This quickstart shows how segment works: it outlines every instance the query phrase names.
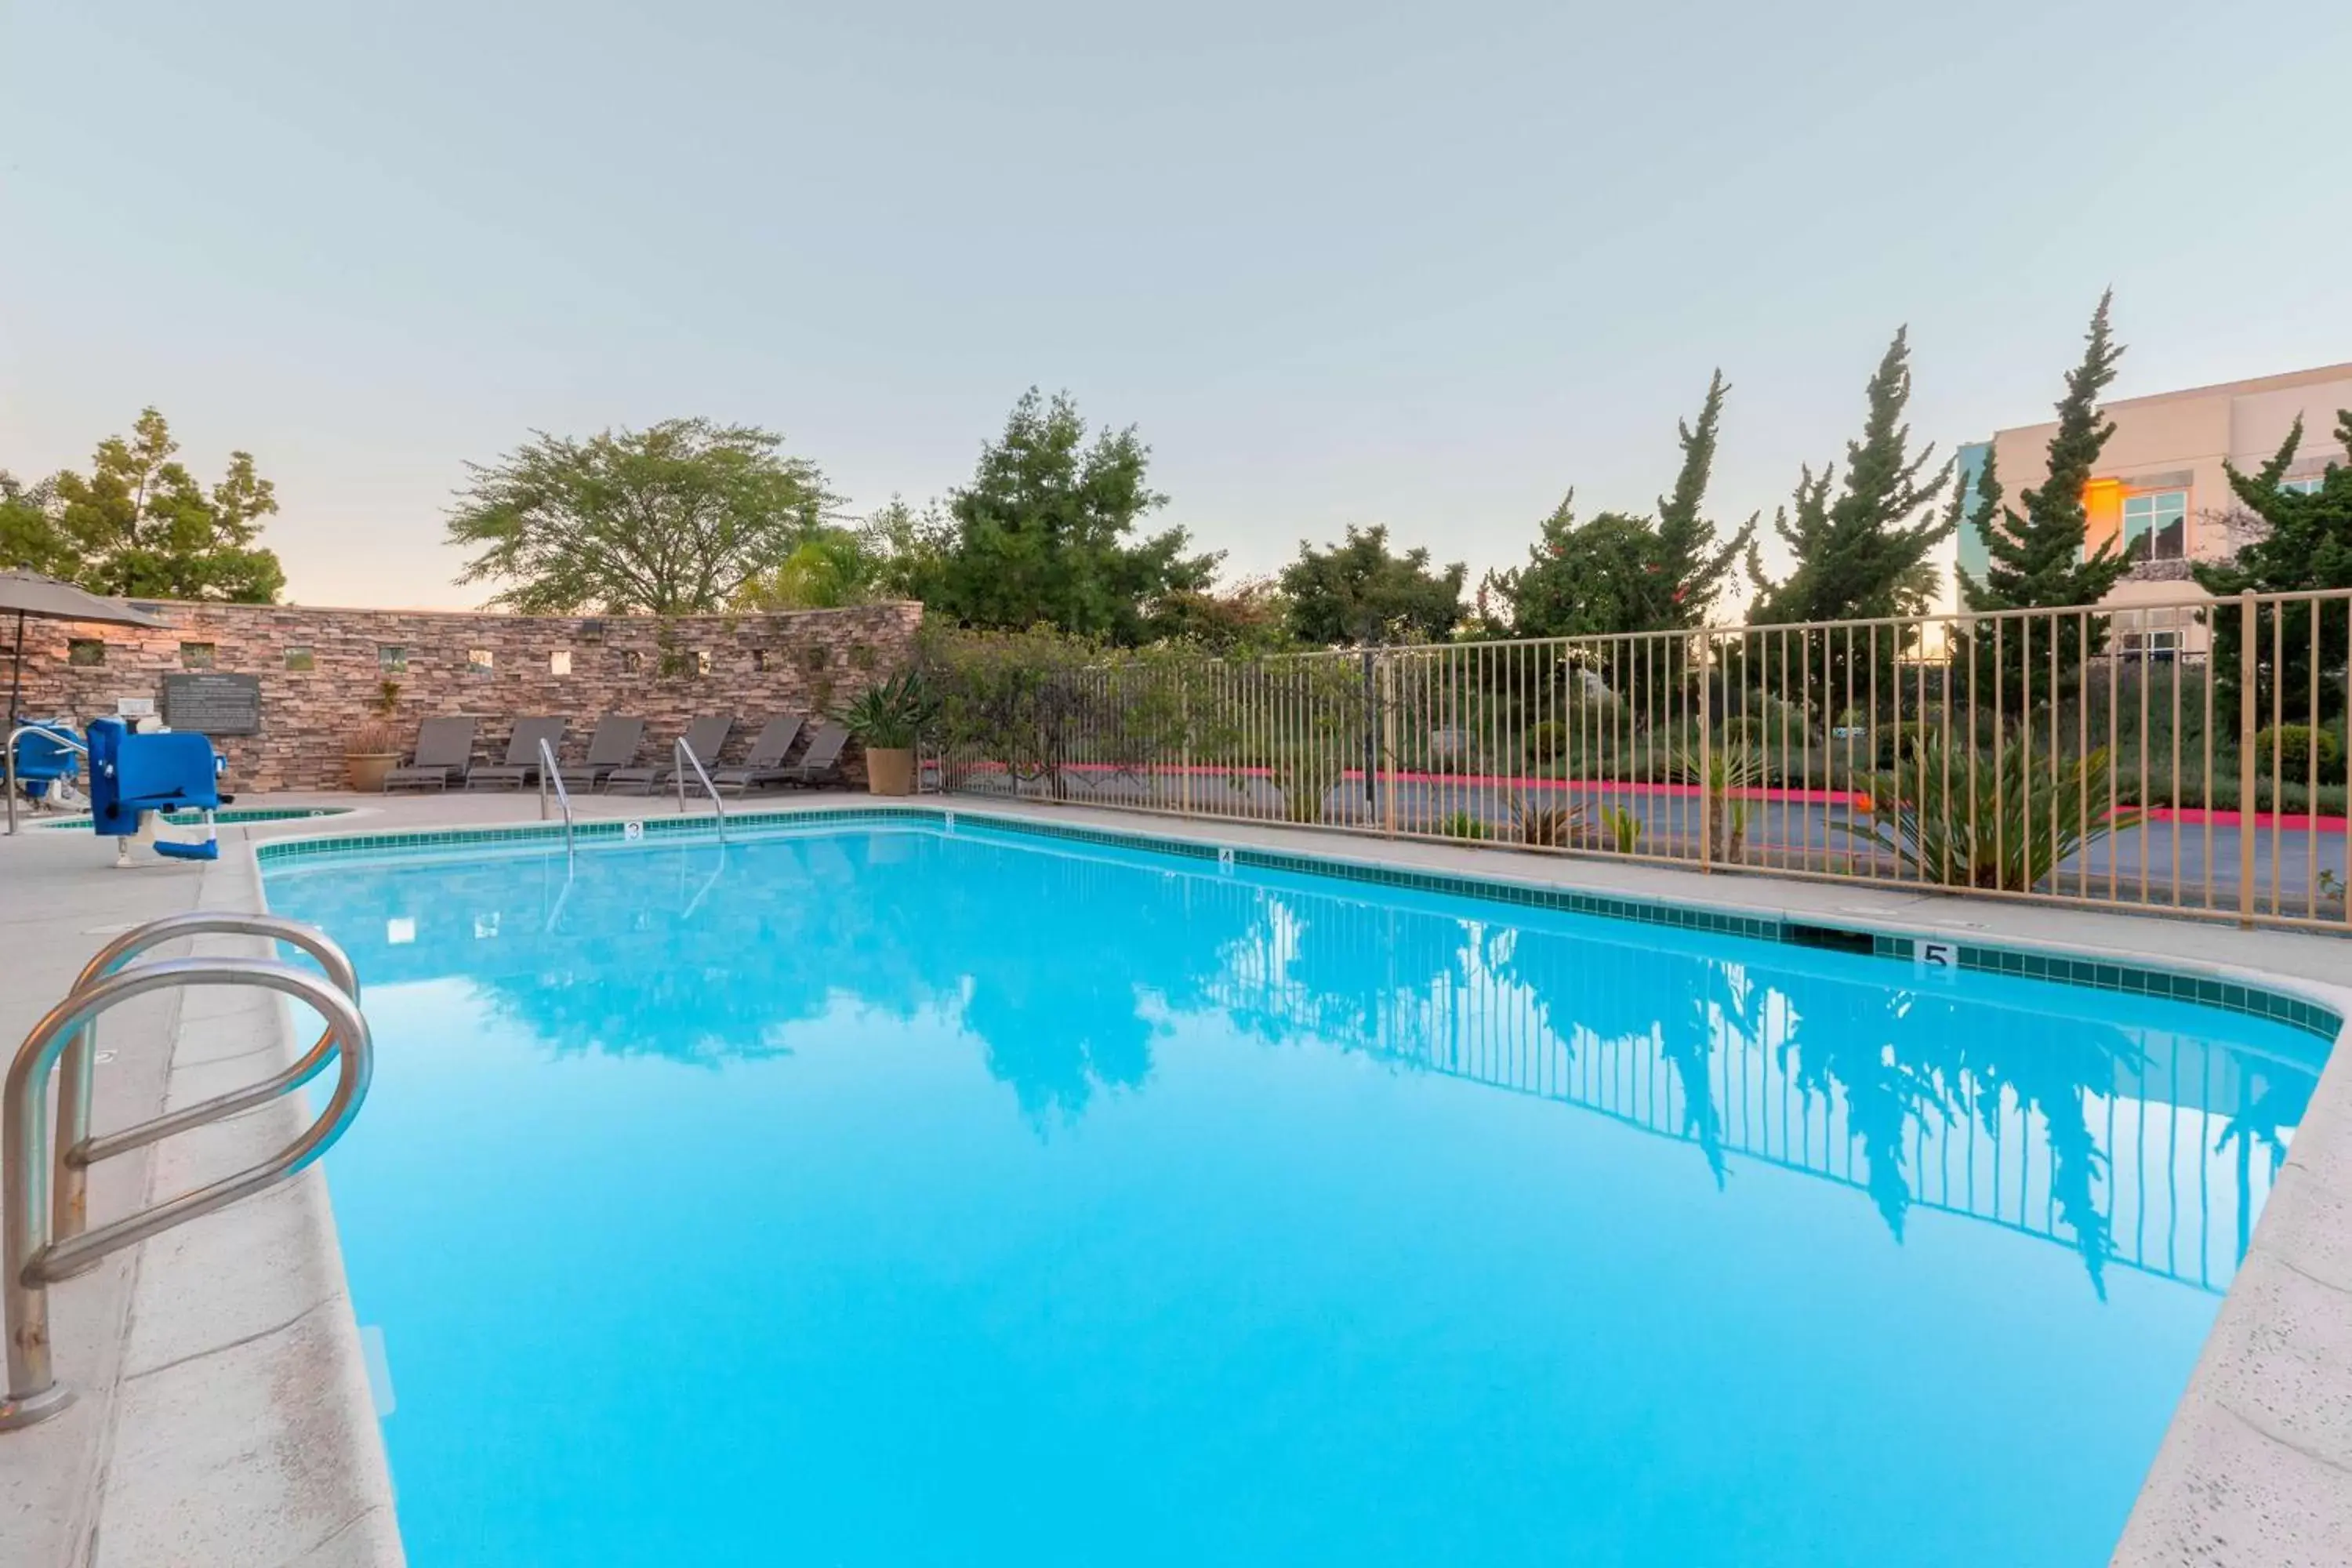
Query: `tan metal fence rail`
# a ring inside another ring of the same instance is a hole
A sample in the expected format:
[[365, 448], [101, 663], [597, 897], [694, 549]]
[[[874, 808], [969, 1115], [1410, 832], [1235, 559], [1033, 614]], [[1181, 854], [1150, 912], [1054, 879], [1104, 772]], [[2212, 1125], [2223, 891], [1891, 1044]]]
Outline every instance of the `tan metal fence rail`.
[[934, 662], [944, 705], [936, 780], [950, 792], [1007, 794], [1217, 818], [1295, 822], [1393, 837], [1507, 843], [1516, 847], [2084, 905], [2154, 907], [2248, 923], [2347, 931], [2345, 714], [2352, 589], [2210, 600], [2188, 596], [2108, 607], [1441, 644], [1234, 659], [1166, 648], [1116, 655], [1065, 650], [1038, 637], [949, 638]]

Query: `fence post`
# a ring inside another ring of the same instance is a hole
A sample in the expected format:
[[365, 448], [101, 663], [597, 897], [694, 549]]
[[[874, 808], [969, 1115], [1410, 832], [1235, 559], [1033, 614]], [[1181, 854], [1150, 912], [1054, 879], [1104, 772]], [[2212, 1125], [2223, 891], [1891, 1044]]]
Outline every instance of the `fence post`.
[[1396, 798], [1395, 781], [1391, 775], [1395, 747], [1394, 721], [1394, 671], [1391, 658], [1384, 654], [1378, 660], [1381, 692], [1381, 728], [1379, 765], [1383, 775], [1380, 793], [1384, 833], [1391, 837], [1396, 835]]
[[2239, 924], [2251, 928], [2254, 917], [2255, 842], [2254, 813], [2256, 783], [2255, 745], [2259, 710], [2256, 688], [2256, 595], [2251, 589], [2241, 593], [2238, 605], [2241, 622], [2239, 752]]
[[1713, 840], [1715, 810], [1711, 731], [1711, 637], [1703, 626], [1697, 637], [1699, 680], [1697, 707], [1700, 801], [1700, 868], [1704, 874], [1711, 870], [1714, 849]]

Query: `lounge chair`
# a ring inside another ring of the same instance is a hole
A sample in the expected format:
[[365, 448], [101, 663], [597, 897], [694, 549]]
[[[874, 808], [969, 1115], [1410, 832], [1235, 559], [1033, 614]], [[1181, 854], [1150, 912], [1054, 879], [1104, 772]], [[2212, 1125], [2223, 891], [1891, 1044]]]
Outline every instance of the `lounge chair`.
[[[736, 722], [731, 715], [698, 718], [688, 728], [683, 739], [696, 758], [708, 769], [715, 763]], [[674, 748], [662, 764], [617, 768], [607, 776], [604, 786], [606, 793], [627, 792], [650, 794], [670, 782], [675, 756]]]
[[584, 763], [559, 767], [559, 777], [565, 785], [593, 788], [603, 784], [611, 772], [635, 764], [646, 722], [640, 718], [607, 715], [601, 719], [593, 735]]
[[383, 788], [388, 793], [397, 788], [426, 788], [445, 790], [453, 779], [461, 779], [470, 762], [477, 720], [470, 716], [450, 716], [427, 719], [421, 724], [415, 748], [408, 765], [394, 768], [385, 774]]
[[540, 741], [544, 740], [551, 751], [560, 746], [569, 722], [562, 717], [534, 717], [517, 720], [502, 764], [475, 764], [466, 771], [465, 788], [489, 787], [515, 789], [534, 782], [540, 770]]
[[845, 730], [838, 724], [826, 723], [820, 726], [813, 735], [808, 749], [797, 764], [771, 771], [770, 782], [799, 787], [813, 786], [838, 776], [840, 757], [848, 737]]
[[798, 715], [774, 718], [764, 726], [742, 763], [709, 770], [714, 786], [723, 793], [736, 793], [765, 786], [785, 764], [785, 761], [799, 736], [803, 721]]

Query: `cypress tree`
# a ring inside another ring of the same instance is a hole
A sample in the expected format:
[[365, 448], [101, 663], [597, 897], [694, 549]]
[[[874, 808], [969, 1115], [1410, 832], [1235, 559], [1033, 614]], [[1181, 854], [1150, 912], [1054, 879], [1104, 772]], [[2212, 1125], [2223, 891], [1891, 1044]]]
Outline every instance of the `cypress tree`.
[[1888, 616], [1897, 612], [1906, 586], [1916, 589], [1927, 554], [1955, 530], [1955, 521], [1933, 510], [1953, 469], [1948, 459], [1927, 479], [1921, 479], [1933, 457], [1932, 444], [1912, 456], [1904, 415], [1911, 390], [1906, 329], [1899, 329], [1867, 385], [1868, 409], [1863, 437], [1849, 443], [1843, 486], [1833, 502], [1828, 496], [1834, 472], [1806, 469], [1793, 499], [1794, 513], [1782, 510], [1774, 527], [1795, 558], [1795, 567], [1786, 581], [1764, 587], [1750, 618], [1756, 625]]
[[[2068, 375], [2049, 450], [2048, 477], [2040, 487], [2023, 491], [2024, 513], [2001, 506], [1990, 457], [1976, 513], [1969, 521], [1985, 542], [1989, 559], [1983, 582], [1959, 573], [1964, 601], [1970, 610], [2061, 609], [2099, 603], [2129, 568], [2129, 561], [2113, 539], [2086, 552], [2085, 488], [2116, 426], [2098, 409], [2098, 394], [2114, 380], [2122, 348], [2111, 340], [2111, 290], [2104, 293], [2092, 319], [2082, 361]], [[2003, 709], [2013, 713], [2070, 689], [2084, 656], [2102, 651], [2107, 633], [2105, 617], [2032, 617], [2009, 621], [2000, 639]], [[1975, 668], [1982, 701], [1991, 700], [1994, 640], [1987, 629], [1977, 629]], [[2050, 690], [2053, 652], [2059, 691]]]
[[[1934, 598], [1939, 581], [1927, 557], [1958, 527], [1958, 517], [1936, 505], [1953, 470], [1949, 459], [1927, 477], [1933, 444], [1912, 454], [1904, 415], [1911, 391], [1906, 328], [1898, 330], [1867, 385], [1868, 410], [1863, 435], [1848, 444], [1843, 479], [1833, 500], [1834, 468], [1804, 469], [1790, 505], [1776, 514], [1775, 530], [1796, 559], [1791, 574], [1776, 585], [1766, 581], [1754, 550], [1748, 552], [1749, 572], [1759, 590], [1750, 624], [1773, 625], [1885, 617], [1904, 614]], [[1889, 694], [1902, 637], [1891, 630], [1805, 634], [1799, 650], [1815, 714], [1824, 721], [1868, 699], [1874, 685], [1883, 697]]]
[[1736, 563], [1750, 549], [1759, 521], [1754, 515], [1728, 539], [1718, 543], [1715, 524], [1701, 513], [1717, 446], [1722, 408], [1729, 388], [1718, 369], [1714, 372], [1696, 426], [1678, 421], [1678, 438], [1684, 458], [1671, 494], [1659, 499], [1656, 529], [1657, 575], [1671, 585], [1670, 601], [1658, 629], [1689, 629], [1702, 625], [1720, 597]]
[[[2289, 490], [2282, 485], [2305, 433], [2299, 416], [2275, 454], [2252, 475], [2228, 465], [2227, 475], [2240, 502], [2262, 519], [2268, 528], [2227, 561], [2196, 563], [2192, 574], [2208, 593], [2226, 601], [2243, 592], [2275, 593], [2352, 587], [2352, 465], [2329, 463], [2315, 491]], [[2352, 628], [2340, 605], [2327, 600], [2277, 601], [2257, 619], [2255, 633], [2256, 703], [2261, 724], [2268, 725], [2274, 703], [2288, 722], [2306, 722], [2315, 698], [2322, 722], [2341, 724], [2347, 700], [2343, 673], [2352, 654]], [[2242, 624], [2234, 605], [2226, 604], [2209, 613], [2214, 644], [2210, 667], [2218, 678], [2222, 710], [2234, 714], [2239, 704]], [[2352, 451], [2352, 409], [2339, 410], [2336, 438]]]

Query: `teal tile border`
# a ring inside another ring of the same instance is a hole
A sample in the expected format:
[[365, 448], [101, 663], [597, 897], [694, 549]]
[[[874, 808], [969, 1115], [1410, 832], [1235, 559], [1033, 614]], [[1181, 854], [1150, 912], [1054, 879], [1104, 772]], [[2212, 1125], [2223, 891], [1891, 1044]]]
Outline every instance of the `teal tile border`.
[[[889, 823], [944, 826], [955, 816], [992, 831], [1213, 861], [1228, 849], [1235, 866], [1506, 903], [1776, 942], [1794, 942], [1794, 922], [1696, 906], [1593, 893], [1586, 890], [1263, 848], [928, 806], [883, 806], [730, 813], [730, 830]], [[2179, 1000], [2283, 1023], [2332, 1043], [2344, 1029], [2344, 1017], [2320, 1003], [2203, 975], [1984, 943], [1959, 942], [1957, 952], [1960, 969]], [[319, 858], [368, 858], [411, 849], [439, 849], [473, 844], [521, 846], [561, 842], [564, 830], [561, 823], [536, 823], [517, 826], [381, 833], [260, 841], [253, 847], [259, 866]], [[640, 818], [644, 840], [710, 835], [710, 818], [697, 816]], [[1873, 932], [1873, 956], [1910, 963], [1916, 937]], [[625, 830], [622, 818], [577, 823], [574, 837], [593, 842], [622, 840]]]

